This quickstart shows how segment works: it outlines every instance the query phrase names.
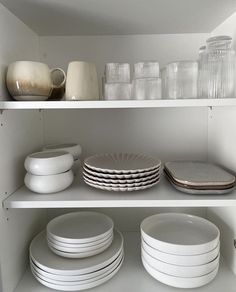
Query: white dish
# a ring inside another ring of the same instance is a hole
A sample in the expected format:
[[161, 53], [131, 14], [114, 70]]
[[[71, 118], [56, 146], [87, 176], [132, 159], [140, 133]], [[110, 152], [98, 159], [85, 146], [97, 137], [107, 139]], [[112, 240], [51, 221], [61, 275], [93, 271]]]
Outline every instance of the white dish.
[[176, 185], [173, 181], [168, 178], [169, 181], [173, 187], [177, 189], [177, 190], [188, 194], [197, 195], [221, 195], [226, 194], [232, 192], [235, 188], [235, 186], [230, 188], [222, 189], [217, 190], [217, 189], [212, 190], [206, 189], [208, 190], [199, 190], [188, 188], [183, 187]]
[[154, 178], [153, 179], [142, 182], [136, 183], [118, 184], [120, 183], [106, 183], [97, 181], [93, 179], [90, 179], [85, 176], [83, 176], [84, 180], [89, 183], [94, 184], [101, 186], [116, 188], [128, 188], [144, 186], [151, 184], [157, 181], [161, 177], [157, 176]]
[[120, 265], [110, 273], [104, 277], [100, 279], [89, 283], [78, 285], [59, 285], [53, 284], [43, 280], [37, 276], [37, 275], [32, 272], [35, 277], [39, 282], [45, 286], [56, 290], [65, 291], [78, 291], [92, 288], [100, 285], [106, 282], [110, 279], [118, 272], [122, 265], [123, 261], [123, 259], [120, 264]]
[[145, 171], [150, 171], [160, 166], [161, 162], [159, 159], [154, 158], [150, 157], [140, 154], [118, 153], [114, 153], [112, 154], [104, 154], [96, 155], [89, 157], [85, 159], [84, 164], [88, 167], [96, 171], [103, 172], [107, 172], [112, 174], [114, 173], [119, 174], [144, 172]]
[[132, 184], [144, 182], [151, 180], [160, 176], [160, 172], [158, 171], [154, 172], [154, 174], [149, 175], [134, 179], [128, 179], [122, 178], [124, 179], [115, 178], [113, 179], [100, 177], [94, 174], [94, 175], [91, 174], [84, 169], [83, 174], [87, 179], [95, 180], [98, 182], [102, 183], [117, 184]]
[[120, 192], [135, 191], [147, 189], [152, 187], [156, 185], [159, 181], [158, 179], [157, 181], [151, 184], [145, 185], [146, 186], [132, 187], [109, 187], [101, 186], [94, 184], [91, 183], [87, 181], [85, 181], [86, 183], [87, 184], [92, 187], [108, 191], [116, 191]]
[[85, 258], [89, 257], [94, 256], [101, 253], [105, 250], [111, 245], [112, 241], [111, 239], [110, 241], [109, 241], [101, 247], [90, 251], [82, 252], [68, 252], [56, 249], [53, 245], [48, 243], [49, 248], [56, 254], [62, 257], [69, 258]]
[[106, 236], [105, 237], [98, 240], [84, 243], [77, 243], [79, 244], [73, 243], [67, 243], [60, 241], [56, 240], [49, 234], [47, 234], [47, 239], [53, 243], [59, 246], [73, 248], [83, 249], [86, 248], [93, 248], [100, 244], [102, 244], [108, 241], [112, 236], [113, 239], [113, 229], [110, 233]]
[[120, 262], [124, 255], [123, 251], [121, 251], [121, 252], [117, 258], [110, 264], [103, 268], [98, 270], [91, 273], [80, 275], [61, 275], [49, 273], [39, 268], [32, 260], [31, 258], [30, 262], [31, 266], [33, 266], [36, 271], [40, 274], [48, 278], [49, 279], [61, 281], [81, 281], [91, 279], [100, 275], [102, 275], [113, 268]]
[[64, 151], [55, 151], [51, 152], [39, 152], [28, 155], [24, 164], [26, 171], [34, 175], [44, 176], [49, 175], [53, 175], [65, 172], [69, 170], [70, 170], [73, 165], [74, 162], [73, 157], [71, 154]]
[[56, 240], [61, 241], [67, 243], [84, 243], [89, 242], [96, 241], [105, 237], [109, 234], [111, 234], [114, 226], [112, 219], [105, 215], [100, 213], [94, 212], [87, 212], [83, 211], [81, 212], [76, 212], [65, 214], [55, 218], [48, 223], [47, 228], [47, 232], [50, 236]]
[[220, 244], [213, 250], [207, 253], [196, 255], [183, 256], [165, 253], [151, 247], [142, 240], [142, 247], [145, 251], [147, 253], [151, 256], [156, 259], [173, 265], [186, 266], [198, 266], [206, 264], [214, 260], [219, 254], [220, 248]]
[[141, 224], [141, 233], [143, 238], [148, 245], [163, 252], [178, 255], [194, 255], [206, 253], [216, 248], [219, 242], [220, 232], [216, 225], [203, 218], [191, 215], [178, 213], [166, 213], [162, 214], [157, 214], [144, 219]]
[[109, 266], [109, 269], [105, 271], [101, 274], [97, 276], [95, 276], [89, 279], [79, 280], [76, 281], [74, 280], [65, 281], [61, 279], [61, 278], [57, 280], [46, 277], [46, 276], [39, 272], [38, 271], [34, 266], [35, 265], [31, 265], [31, 269], [36, 276], [41, 279], [50, 283], [58, 285], [72, 286], [77, 285], [85, 284], [90, 283], [96, 281], [105, 277], [109, 274], [114, 270], [116, 270], [121, 263], [123, 259], [123, 256], [118, 263], [117, 261], [114, 266]]
[[82, 152], [82, 149], [80, 145], [75, 143], [66, 143], [64, 144], [53, 144], [47, 145], [43, 147], [43, 151], [60, 151], [62, 150], [68, 152], [73, 155], [74, 160], [80, 159], [79, 158]]
[[149, 255], [143, 248], [142, 251], [142, 256], [145, 261], [153, 268], [158, 271], [172, 276], [189, 278], [202, 276], [207, 274], [211, 272], [216, 269], [219, 263], [219, 256], [212, 261], [206, 264], [198, 266], [182, 266], [169, 264], [158, 260]]
[[218, 272], [218, 267], [210, 273], [206, 275], [199, 277], [188, 278], [180, 277], [176, 277], [163, 273], [160, 272], [154, 269], [142, 258], [142, 262], [144, 267], [149, 274], [154, 278], [162, 283], [173, 287], [180, 288], [195, 288], [203, 286], [209, 283], [214, 279]]
[[226, 171], [220, 167], [213, 164], [201, 162], [166, 162], [165, 167], [169, 173], [173, 178], [173, 179], [182, 184], [193, 186], [220, 186], [229, 185], [235, 183], [235, 176]]
[[72, 184], [74, 177], [72, 170], [59, 174], [54, 175], [42, 176], [33, 175], [29, 173], [26, 174], [24, 181], [27, 188], [34, 192], [43, 194], [46, 193], [54, 193], [62, 191], [69, 187]]
[[90, 169], [85, 165], [83, 167], [86, 172], [95, 177], [109, 179], [137, 179], [142, 178], [146, 179], [148, 176], [155, 175], [159, 173], [160, 173], [160, 167], [158, 167], [150, 171], [146, 171], [137, 173], [116, 174], [114, 172], [114, 174], [102, 172], [97, 171]]
[[105, 267], [113, 262], [119, 255], [123, 249], [123, 239], [122, 235], [118, 231], [114, 231], [114, 238], [112, 243], [103, 253], [96, 255], [92, 257], [81, 259], [69, 259], [61, 257], [53, 253], [49, 248], [47, 244], [46, 232], [42, 232], [35, 237], [31, 243], [30, 248], [30, 256], [36, 265], [41, 269], [49, 273], [61, 275], [80, 275], [94, 272]]

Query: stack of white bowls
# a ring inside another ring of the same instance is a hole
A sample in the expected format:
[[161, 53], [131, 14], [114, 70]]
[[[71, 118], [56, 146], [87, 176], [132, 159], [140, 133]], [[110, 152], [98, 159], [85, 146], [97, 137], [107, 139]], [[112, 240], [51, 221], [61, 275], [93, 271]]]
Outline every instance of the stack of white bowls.
[[42, 151], [48, 151], [46, 152], [55, 151], [65, 151], [72, 154], [74, 161], [74, 163], [72, 169], [74, 174], [76, 175], [78, 172], [80, 168], [80, 158], [82, 151], [82, 149], [80, 145], [76, 143], [66, 143], [62, 144], [53, 144], [47, 145], [43, 147]]
[[214, 224], [207, 220], [200, 217], [185, 214], [173, 213], [162, 214], [154, 215], [145, 219], [141, 225], [142, 246], [141, 250], [143, 266], [149, 274], [157, 280], [167, 285], [179, 288], [196, 288], [207, 284], [213, 280], [217, 274], [219, 266], [220, 250], [220, 234], [219, 230]]
[[73, 181], [74, 177], [73, 173], [71, 169], [74, 163], [73, 155], [65, 151], [56, 151], [52, 152], [40, 152], [34, 153], [26, 157], [24, 165], [27, 172], [25, 179], [25, 184], [27, 188], [34, 192], [39, 193], [52, 193], [59, 192], [65, 189], [70, 186]]
[[53, 289], [64, 291], [77, 291], [91, 288], [106, 282], [114, 276], [119, 270], [123, 262], [124, 257], [123, 244], [123, 238], [120, 232], [113, 229], [113, 221], [105, 215], [93, 212], [77, 212], [60, 216], [52, 220], [47, 227], [47, 232], [43, 231], [34, 238], [30, 246], [30, 264], [32, 273], [37, 280], [43, 285]]

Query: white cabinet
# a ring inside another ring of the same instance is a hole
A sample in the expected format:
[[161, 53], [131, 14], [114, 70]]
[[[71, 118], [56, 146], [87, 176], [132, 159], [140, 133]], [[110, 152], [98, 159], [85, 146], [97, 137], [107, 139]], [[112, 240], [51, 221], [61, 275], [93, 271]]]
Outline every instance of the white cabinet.
[[[170, 160], [183, 159], [213, 160], [236, 172], [236, 99], [218, 99], [135, 101], [112, 101], [60, 102], [55, 101], [37, 102], [13, 102], [5, 89], [4, 78], [7, 65], [16, 60], [40, 60], [47, 63], [52, 67], [58, 66], [66, 69], [68, 63], [73, 60], [90, 60], [96, 63], [100, 77], [103, 73], [105, 63], [111, 61], [124, 61], [132, 63], [140, 60], [157, 59], [162, 66], [168, 62], [180, 59], [196, 59], [199, 47], [212, 34], [226, 34], [235, 35], [236, 13], [229, 17], [234, 11], [232, 1], [190, 1], [180, 0], [178, 8], [175, 1], [133, 1], [101, 0], [101, 8], [89, 1], [80, 0], [81, 15], [76, 1], [20, 1], [6, 0], [1, 2], [13, 11], [14, 15], [0, 3], [0, 197], [2, 204], [0, 211], [0, 291], [2, 287], [3, 292], [42, 292], [51, 291], [35, 281], [28, 269], [28, 248], [31, 240], [46, 224], [53, 217], [73, 209], [95, 209], [108, 214], [114, 219], [116, 225], [125, 234], [126, 256], [124, 265], [119, 273], [109, 282], [93, 291], [155, 291], [168, 292], [177, 290], [160, 284], [149, 276], [141, 265], [139, 245], [139, 225], [142, 219], [151, 214], [168, 211], [188, 212], [208, 218], [217, 224], [221, 231], [221, 251], [223, 258], [219, 274], [211, 284], [195, 291], [203, 292], [235, 291], [236, 283], [236, 191], [224, 196], [192, 196], [178, 192], [163, 178], [159, 185], [149, 190], [132, 193], [113, 193], [96, 190], [88, 187], [79, 178], [68, 190], [52, 195], [39, 195], [31, 193], [23, 185], [24, 170], [23, 163], [27, 154], [41, 149], [42, 145], [57, 142], [79, 142], [83, 147], [83, 158], [93, 153], [125, 151], [145, 153], [159, 157], [163, 162]], [[157, 17], [158, 27], [154, 25]], [[148, 10], [150, 17], [145, 16]]]

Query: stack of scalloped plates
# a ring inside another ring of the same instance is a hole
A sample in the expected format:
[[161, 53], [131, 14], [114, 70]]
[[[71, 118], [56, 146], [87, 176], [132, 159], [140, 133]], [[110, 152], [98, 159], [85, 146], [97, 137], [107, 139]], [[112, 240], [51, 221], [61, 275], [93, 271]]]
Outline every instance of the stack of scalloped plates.
[[210, 163], [205, 162], [191, 161], [181, 161], [177, 162], [169, 162], [165, 163], [164, 170], [166, 175], [168, 179], [175, 188], [183, 192], [193, 194], [223, 194], [231, 192], [234, 188], [236, 179], [235, 176], [218, 166]]
[[199, 217], [185, 214], [170, 213], [160, 214], [149, 217], [144, 220], [141, 225], [142, 247], [141, 251], [143, 266], [150, 275], [157, 280], [167, 285], [179, 288], [195, 288], [203, 286], [211, 282], [217, 274], [219, 266], [220, 250], [220, 240], [219, 242], [220, 233], [218, 228], [214, 224], [207, 220]]
[[93, 187], [105, 190], [112, 191], [134, 191], [146, 189], [151, 187], [157, 184], [160, 179], [161, 161], [158, 159], [146, 156], [141, 154], [136, 154], [120, 153], [118, 154], [104, 154], [92, 156], [88, 158], [84, 161], [83, 174], [84, 181], [89, 185]]
[[114, 225], [112, 219], [103, 214], [94, 212], [73, 212], [54, 218], [47, 226], [47, 239], [49, 248], [55, 253], [63, 257], [72, 258], [83, 258], [96, 255], [107, 249], [111, 244], [113, 240], [113, 227]]

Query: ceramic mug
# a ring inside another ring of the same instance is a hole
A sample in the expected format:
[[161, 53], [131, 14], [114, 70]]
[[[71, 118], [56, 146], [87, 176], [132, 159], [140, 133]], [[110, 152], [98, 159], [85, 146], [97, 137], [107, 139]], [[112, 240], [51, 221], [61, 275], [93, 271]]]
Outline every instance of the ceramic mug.
[[19, 61], [13, 63], [9, 65], [6, 78], [7, 86], [10, 93], [15, 100], [26, 101], [38, 101], [47, 100], [51, 94], [54, 88], [55, 89], [63, 88], [66, 80], [66, 76], [64, 71], [60, 68], [50, 69], [47, 64], [42, 63], [38, 62], [24, 61]]
[[69, 63], [67, 73], [66, 92], [65, 96], [66, 100], [99, 100], [99, 90], [97, 72], [96, 67], [94, 63], [90, 63], [78, 61]]

